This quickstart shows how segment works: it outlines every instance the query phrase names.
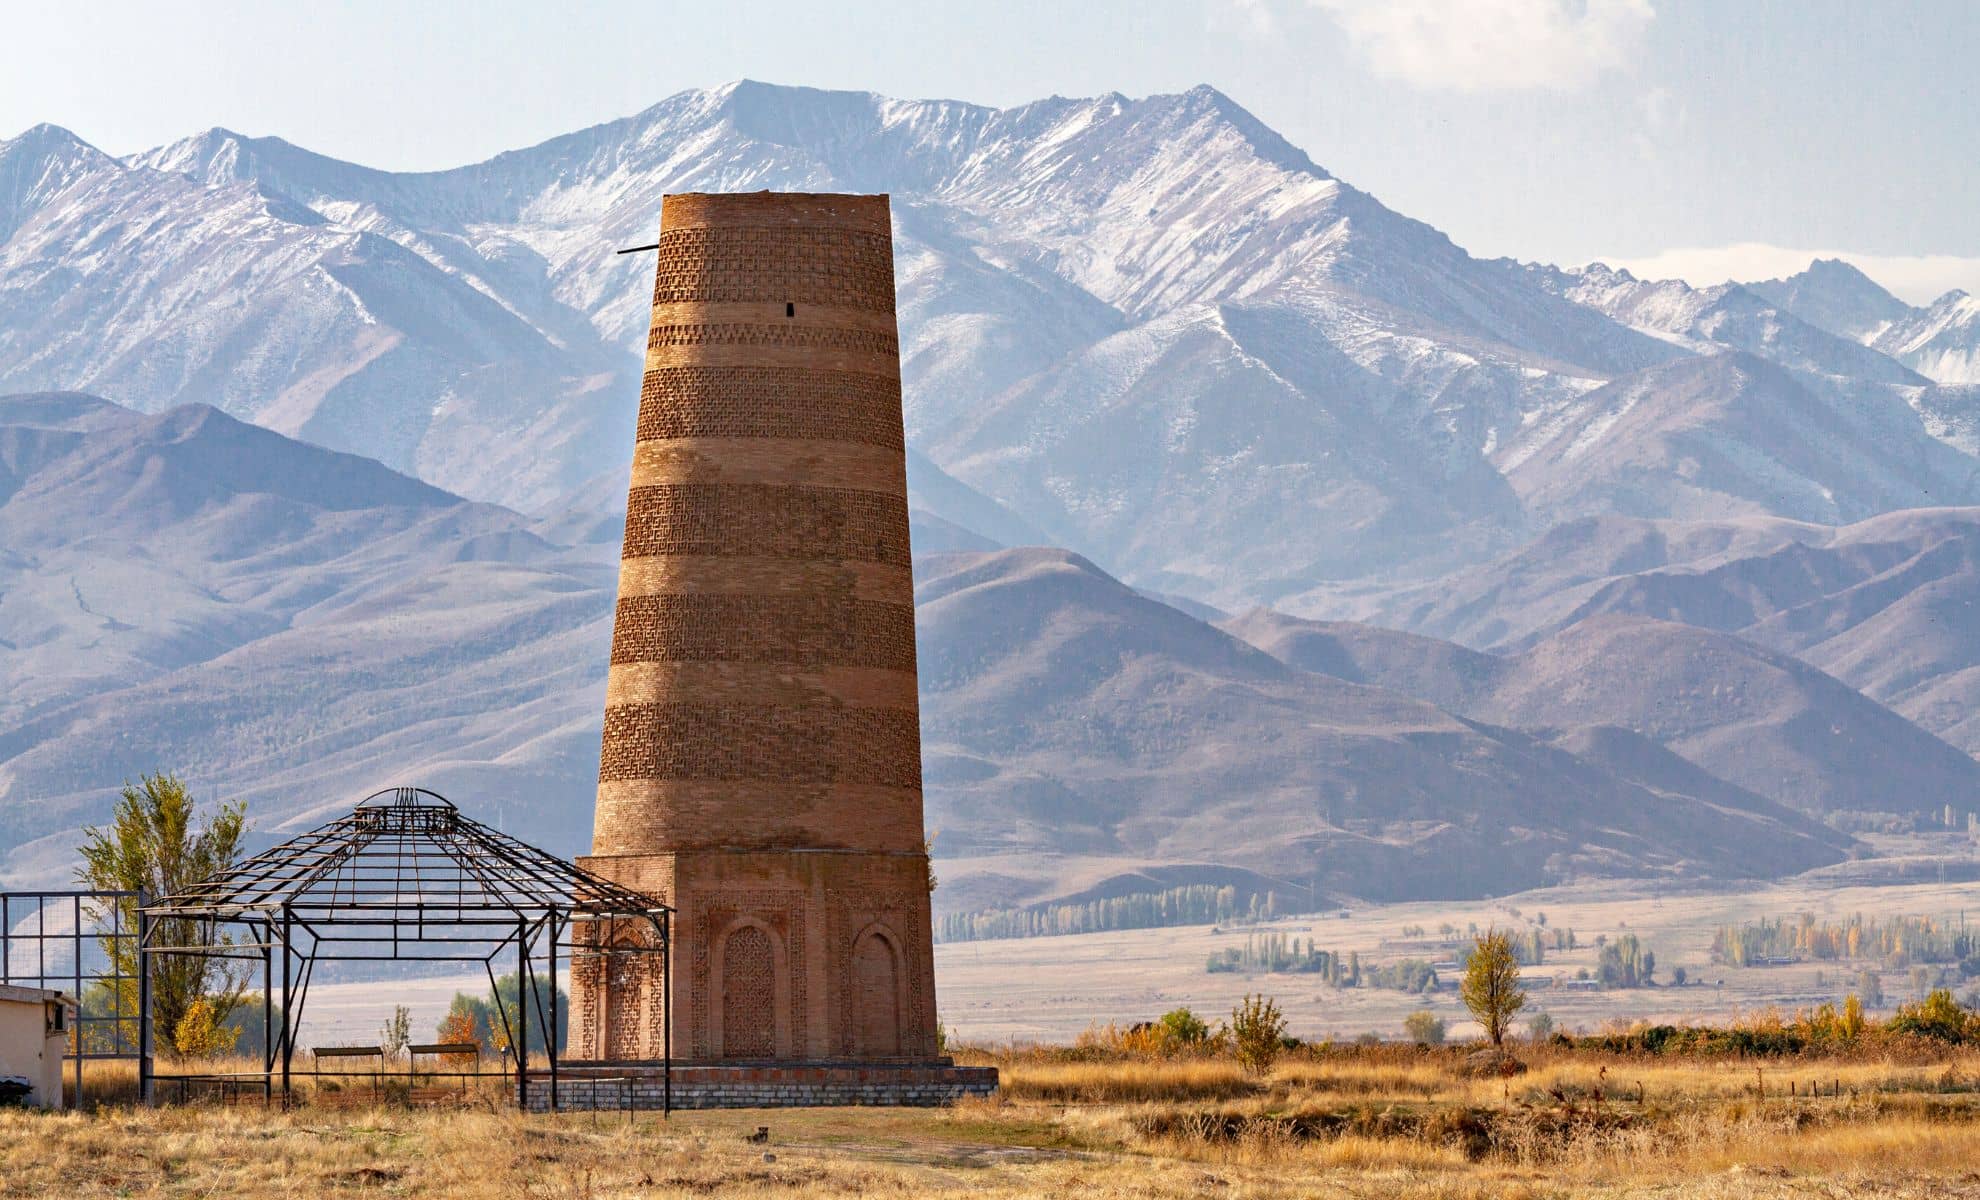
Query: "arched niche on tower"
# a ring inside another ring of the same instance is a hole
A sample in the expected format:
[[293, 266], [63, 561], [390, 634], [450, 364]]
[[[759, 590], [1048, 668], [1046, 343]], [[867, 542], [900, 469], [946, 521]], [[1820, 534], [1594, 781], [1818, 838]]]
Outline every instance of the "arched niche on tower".
[[757, 917], [742, 916], [728, 924], [717, 938], [710, 957], [710, 983], [713, 994], [709, 1009], [710, 1041], [719, 1059], [760, 1059], [790, 1056], [792, 1047], [788, 958], [783, 940], [772, 926]]
[[884, 924], [876, 921], [863, 928], [853, 939], [850, 955], [849, 987], [845, 1000], [849, 1010], [852, 1053], [858, 1058], [896, 1057], [904, 1053], [905, 1031], [905, 962], [900, 937]]

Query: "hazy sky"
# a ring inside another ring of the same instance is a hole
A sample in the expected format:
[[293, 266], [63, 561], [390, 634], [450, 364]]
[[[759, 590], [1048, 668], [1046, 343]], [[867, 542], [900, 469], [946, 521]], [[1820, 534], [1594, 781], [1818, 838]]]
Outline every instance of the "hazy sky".
[[989, 0], [964, 4], [802, 3], [513, 3], [116, 4], [77, 2], [13, 7], [0, 24], [9, 43], [0, 77], [0, 138], [43, 120], [64, 125], [111, 153], [128, 153], [214, 126], [282, 137], [321, 152], [391, 169], [451, 166], [636, 111], [680, 90], [743, 78], [1010, 105], [1047, 96], [1178, 91], [1205, 81], [1229, 94], [1336, 174], [1478, 253], [1573, 263], [1601, 257], [1709, 282], [1799, 269], [1811, 253], [1844, 253], [1913, 301], [1958, 284], [1980, 293], [1980, 7], [1972, 0], [1756, 3], [1749, 0]]

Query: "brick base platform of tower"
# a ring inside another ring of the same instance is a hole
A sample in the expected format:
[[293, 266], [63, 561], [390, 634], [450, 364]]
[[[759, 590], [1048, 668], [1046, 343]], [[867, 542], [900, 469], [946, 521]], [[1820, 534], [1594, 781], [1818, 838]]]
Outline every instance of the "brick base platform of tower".
[[[660, 1068], [649, 1064], [566, 1064], [560, 1067], [556, 1104], [557, 1109], [656, 1111], [669, 1104], [674, 1109], [756, 1108], [840, 1106], [944, 1106], [964, 1098], [990, 1096], [998, 1086], [997, 1068], [957, 1066], [947, 1058], [892, 1063], [870, 1060], [835, 1062], [675, 1065], [670, 1083]], [[531, 1111], [547, 1111], [551, 1106], [549, 1078], [539, 1077], [529, 1080], [528, 1103]]]

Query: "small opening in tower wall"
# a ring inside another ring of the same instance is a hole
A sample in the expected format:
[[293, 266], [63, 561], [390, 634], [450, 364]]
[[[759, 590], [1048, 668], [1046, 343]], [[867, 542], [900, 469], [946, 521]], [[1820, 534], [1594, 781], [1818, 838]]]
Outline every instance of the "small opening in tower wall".
[[786, 307], [786, 314], [787, 318], [794, 317], [795, 313], [795, 307], [794, 302], [787, 302]]

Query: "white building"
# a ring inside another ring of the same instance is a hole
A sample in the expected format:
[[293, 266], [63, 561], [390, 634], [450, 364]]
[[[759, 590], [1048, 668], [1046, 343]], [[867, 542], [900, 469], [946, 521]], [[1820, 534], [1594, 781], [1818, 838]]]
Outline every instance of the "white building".
[[33, 1107], [56, 1109], [63, 1107], [63, 1062], [76, 1013], [75, 1000], [55, 990], [0, 984], [0, 1096], [16, 1092], [24, 1085], [28, 1090], [21, 1102]]

